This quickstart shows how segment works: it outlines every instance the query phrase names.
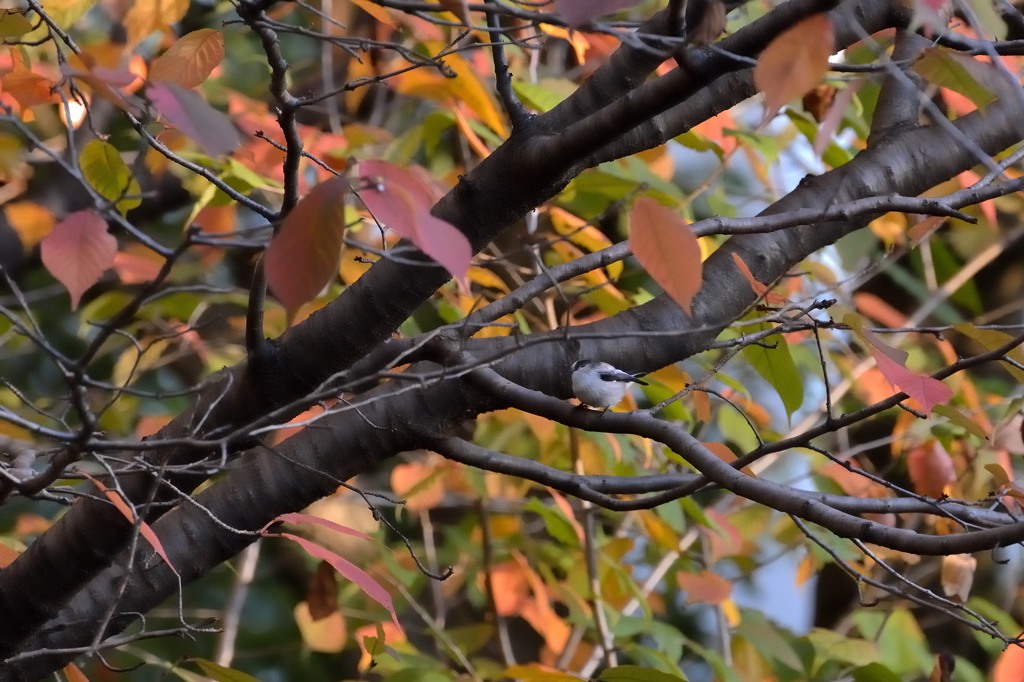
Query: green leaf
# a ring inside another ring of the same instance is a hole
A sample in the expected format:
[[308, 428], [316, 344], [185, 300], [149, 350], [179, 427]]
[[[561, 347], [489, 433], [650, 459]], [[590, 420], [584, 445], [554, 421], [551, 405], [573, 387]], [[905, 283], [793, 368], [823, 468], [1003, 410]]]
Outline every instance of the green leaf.
[[744, 144], [760, 153], [767, 163], [771, 164], [777, 161], [781, 153], [780, 142], [777, 136], [766, 135], [749, 131], [739, 130], [727, 129], [723, 131], [723, 135], [734, 137], [739, 140], [740, 144]]
[[741, 352], [754, 368], [778, 393], [789, 417], [802, 405], [804, 396], [803, 377], [792, 358], [788, 344], [781, 335], [773, 339], [774, 348], [758, 344], [752, 344], [744, 347]]
[[900, 682], [903, 678], [897, 675], [888, 668], [876, 662], [857, 668], [851, 672], [854, 682]]
[[814, 646], [816, 653], [815, 662], [837, 661], [852, 664], [858, 664], [864, 661], [877, 659], [879, 654], [878, 646], [874, 642], [858, 639], [852, 639], [832, 631], [817, 628], [806, 637]]
[[945, 417], [958, 426], [982, 440], [987, 441], [988, 436], [979, 424], [974, 421], [966, 414], [953, 406], [946, 404], [941, 404], [933, 407], [933, 412]]
[[32, 24], [25, 17], [21, 10], [4, 9], [0, 11], [0, 38], [9, 38], [24, 35], [32, 30]]
[[514, 91], [521, 101], [529, 108], [544, 113], [552, 109], [573, 92], [576, 86], [566, 79], [557, 79], [547, 78], [542, 80], [537, 84], [519, 80], [513, 80], [512, 86]]
[[121, 158], [118, 150], [105, 141], [94, 139], [87, 143], [80, 153], [79, 162], [84, 178], [99, 194], [109, 201], [114, 202], [117, 209], [122, 215], [141, 204], [141, 190], [139, 184], [128, 167]]
[[949, 50], [938, 48], [925, 49], [923, 56], [912, 66], [913, 70], [930, 83], [947, 88], [965, 96], [982, 112], [996, 98], [996, 94], [990, 86], [994, 86], [997, 78], [1001, 77], [993, 65]]
[[565, 672], [544, 668], [534, 665], [511, 665], [504, 672], [504, 677], [521, 680], [525, 682], [579, 682], [580, 678]]
[[[1000, 347], [1011, 341], [1013, 337], [1001, 331], [986, 329], [979, 329], [969, 323], [963, 323], [953, 326], [955, 330], [969, 337], [990, 351]], [[1010, 363], [1002, 363], [999, 365], [1020, 382], [1024, 382], [1024, 370]], [[1006, 353], [1007, 357], [1019, 365], [1024, 363], [1024, 349], [1018, 346]]]
[[884, 665], [905, 679], [928, 674], [934, 665], [934, 660], [920, 626], [910, 612], [904, 609], [898, 609], [888, 613], [864, 610], [854, 613], [851, 618], [864, 636], [877, 642], [878, 654], [872, 657], [860, 659], [854, 663], [866, 660], [875, 660]]
[[776, 661], [797, 672], [810, 672], [805, 670], [805, 665], [787, 639], [783, 630], [756, 611], [744, 608], [740, 625], [737, 630], [737, 634], [746, 638], [758, 651], [762, 656], [771, 661]]
[[672, 139], [680, 144], [690, 149], [701, 153], [709, 151], [714, 152], [720, 159], [724, 157], [724, 152], [720, 145], [692, 130], [688, 130]]
[[[817, 136], [819, 125], [809, 114], [789, 107], [785, 113], [804, 136], [813, 145]], [[835, 168], [844, 164], [853, 158], [851, 153], [831, 140], [822, 154], [822, 161], [830, 167]]]
[[560, 542], [571, 547], [579, 547], [579, 541], [571, 523], [557, 510], [547, 507], [534, 497], [525, 506], [525, 510], [539, 515], [544, 522], [547, 532], [554, 538]]
[[257, 678], [247, 674], [228, 667], [222, 666], [206, 659], [198, 658], [191, 660], [209, 677], [218, 682], [258, 682]]
[[646, 667], [631, 665], [624, 665], [607, 669], [599, 675], [598, 680], [605, 682], [682, 682], [683, 678]]

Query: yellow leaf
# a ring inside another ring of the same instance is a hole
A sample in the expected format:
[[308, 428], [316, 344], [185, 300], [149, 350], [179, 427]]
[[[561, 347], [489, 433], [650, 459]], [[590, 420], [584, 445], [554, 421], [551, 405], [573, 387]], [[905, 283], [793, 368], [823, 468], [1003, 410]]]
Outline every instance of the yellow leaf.
[[653, 512], [649, 510], [646, 510], [640, 514], [640, 519], [644, 526], [648, 536], [662, 546], [670, 550], [676, 550], [679, 545], [679, 536], [668, 524]]
[[508, 286], [497, 274], [486, 268], [478, 266], [471, 266], [468, 272], [468, 277], [471, 283], [475, 283], [483, 287], [497, 290], [505, 293], [509, 292]]
[[66, 30], [70, 28], [72, 24], [87, 13], [95, 4], [95, 0], [47, 0], [45, 7], [48, 14], [52, 20]]
[[[560, 236], [567, 237], [570, 241], [588, 252], [595, 252], [612, 246], [611, 240], [595, 226], [561, 208], [553, 207], [548, 210], [548, 215], [554, 229]], [[617, 280], [624, 268], [621, 260], [605, 267], [611, 279]]]
[[30, 250], [53, 230], [55, 223], [55, 218], [51, 211], [35, 202], [28, 201], [12, 202], [4, 206], [4, 213], [8, 222], [17, 234], [26, 252]]
[[152, 33], [168, 29], [183, 18], [189, 6], [189, 0], [137, 0], [131, 7], [125, 16], [124, 22], [128, 35], [128, 46], [135, 46]]
[[719, 606], [728, 624], [732, 628], [737, 628], [741, 623], [742, 619], [740, 610], [732, 599], [725, 599]]
[[397, 91], [407, 95], [422, 97], [453, 105], [458, 102], [464, 102], [489, 128], [502, 137], [508, 137], [507, 126], [494, 101], [467, 61], [457, 55], [448, 55], [443, 60], [444, 66], [454, 74], [455, 78], [447, 78], [435, 72], [418, 69], [400, 75], [392, 81]]
[[574, 51], [578, 63], [582, 65], [585, 61], [586, 53], [590, 47], [590, 43], [586, 37], [580, 32], [565, 28], [546, 24], [540, 24], [541, 31], [553, 37], [563, 39], [570, 43]]
[[304, 601], [297, 604], [294, 609], [294, 618], [304, 641], [311, 651], [326, 653], [337, 653], [343, 649], [348, 640], [345, 622], [340, 612], [336, 611], [319, 620], [314, 620], [310, 612], [308, 602]]

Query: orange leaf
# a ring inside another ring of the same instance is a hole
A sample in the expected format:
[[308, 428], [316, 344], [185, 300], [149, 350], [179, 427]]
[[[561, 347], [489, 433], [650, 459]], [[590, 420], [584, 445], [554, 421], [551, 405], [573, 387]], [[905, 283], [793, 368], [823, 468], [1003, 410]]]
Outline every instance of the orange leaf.
[[150, 257], [152, 252], [147, 249], [132, 249], [133, 244], [128, 246], [129, 250], [116, 252], [112, 266], [123, 284], [141, 284], [155, 279], [161, 270], [163, 264], [159, 257]]
[[829, 68], [828, 58], [835, 52], [833, 26], [829, 17], [824, 13], [814, 15], [796, 24], [775, 38], [763, 51], [754, 70], [754, 79], [757, 89], [765, 94], [765, 112], [764, 121], [770, 120], [784, 104], [803, 95], [819, 84]]
[[224, 57], [224, 43], [223, 34], [217, 30], [204, 28], [193, 31], [180, 38], [162, 55], [152, 62], [149, 75], [151, 80], [171, 82], [185, 88], [193, 88], [203, 82]]
[[79, 668], [73, 664], [68, 664], [62, 671], [68, 682], [89, 682], [87, 677], [83, 674]]
[[710, 422], [711, 418], [711, 405], [709, 396], [705, 391], [697, 390], [691, 391], [691, 397], [696, 413], [697, 420], [705, 424]]
[[737, 268], [750, 285], [755, 294], [759, 297], [763, 297], [768, 304], [773, 305], [784, 305], [786, 302], [786, 298], [770, 290], [768, 286], [757, 280], [752, 273], [747, 265], [737, 253], [733, 252], [731, 255]]
[[795, 579], [796, 585], [801, 586], [805, 585], [807, 581], [818, 574], [818, 567], [815, 555], [811, 553], [807, 553], [800, 562], [797, 568]]
[[391, 476], [391, 488], [396, 494], [405, 499], [406, 507], [411, 511], [423, 511], [437, 506], [443, 499], [446, 492], [443, 477], [437, 473], [437, 465], [420, 462], [409, 462], [394, 466]]
[[702, 285], [702, 265], [698, 241], [690, 228], [676, 212], [647, 197], [641, 197], [636, 201], [630, 214], [630, 246], [636, 258], [651, 276], [688, 315], [692, 316], [692, 300]]
[[99, 280], [104, 271], [112, 266], [117, 249], [116, 239], [107, 231], [106, 221], [90, 210], [74, 212], [59, 223], [41, 243], [41, 260], [49, 272], [68, 289], [71, 299], [71, 309], [76, 310], [84, 292]]
[[503, 139], [508, 136], [508, 128], [500, 111], [489, 90], [473, 70], [469, 62], [457, 55], [444, 56], [444, 66], [455, 75], [454, 79], [437, 73], [421, 69], [410, 71], [400, 75], [390, 81], [396, 90], [404, 94], [421, 97], [449, 104], [459, 102], [464, 103], [486, 125]]
[[692, 603], [720, 604], [730, 597], [732, 589], [732, 583], [715, 573], [706, 570], [697, 574], [682, 572], [676, 573], [676, 579], [681, 589], [687, 592], [687, 602]]
[[153, 32], [165, 30], [183, 18], [190, 4], [189, 0], [136, 0], [131, 6], [124, 18], [124, 25], [127, 30], [129, 46], [134, 46]]
[[[724, 442], [702, 442], [701, 444], [710, 452], [723, 461], [730, 464], [737, 459], [735, 454]], [[754, 472], [748, 467], [742, 467], [741, 472], [748, 476], [755, 477]]]
[[0, 542], [0, 569], [5, 568], [20, 556], [19, 552], [18, 552], [4, 544]]
[[494, 594], [494, 607], [497, 614], [506, 617], [519, 615], [525, 603], [529, 598], [529, 584], [526, 579], [525, 573], [529, 568], [511, 560], [491, 567], [489, 576]]
[[348, 184], [343, 177], [335, 177], [314, 187], [289, 213], [267, 249], [265, 265], [268, 283], [272, 292], [284, 305], [288, 312], [289, 318], [293, 318], [299, 307], [311, 300], [337, 275], [345, 227], [344, 205]]
[[51, 91], [53, 84], [50, 80], [29, 70], [21, 62], [16, 60], [14, 69], [4, 74], [0, 80], [0, 86], [5, 93], [9, 93], [18, 103], [22, 110], [22, 116], [30, 108], [37, 105], [57, 101], [56, 95]]
[[56, 222], [53, 213], [47, 208], [37, 203], [29, 201], [19, 201], [6, 204], [3, 208], [4, 214], [8, 222], [17, 234], [24, 249], [29, 251], [52, 231]]

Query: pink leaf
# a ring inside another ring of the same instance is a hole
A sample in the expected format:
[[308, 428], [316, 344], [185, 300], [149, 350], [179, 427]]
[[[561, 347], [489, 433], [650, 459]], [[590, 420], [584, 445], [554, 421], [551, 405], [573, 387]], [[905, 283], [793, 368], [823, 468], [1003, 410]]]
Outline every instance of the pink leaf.
[[307, 514], [297, 513], [286, 513], [280, 515], [261, 530], [266, 531], [269, 526], [275, 523], [280, 522], [295, 524], [301, 524], [305, 523], [322, 527], [329, 530], [349, 535], [363, 539], [372, 540], [372, 536], [362, 532], [339, 524], [329, 520]]
[[686, 313], [692, 316], [692, 299], [702, 286], [702, 264], [699, 244], [691, 229], [676, 212], [647, 197], [641, 197], [636, 201], [630, 214], [630, 246], [636, 258], [651, 276]]
[[289, 213], [267, 249], [265, 265], [268, 283], [272, 292], [285, 306], [291, 319], [301, 305], [313, 299], [338, 273], [339, 262], [345, 228], [344, 205], [348, 185], [344, 178], [336, 177], [315, 186]]
[[[108, 488], [102, 482], [85, 472], [80, 470], [78, 472], [93, 483], [113, 505], [122, 516], [132, 525], [136, 524], [137, 516], [133, 508], [129, 506], [119, 491]], [[140, 534], [176, 575], [178, 574], [165, 551], [156, 533], [148, 523], [141, 521], [139, 525]]]
[[883, 375], [892, 386], [899, 389], [919, 402], [926, 413], [930, 413], [935, 405], [947, 402], [953, 396], [953, 391], [941, 381], [930, 376], [911, 371], [905, 365], [907, 353], [886, 345], [872, 333], [863, 328], [859, 333], [869, 344], [869, 349]]
[[282, 533], [278, 535], [293, 541], [300, 545], [307, 553], [316, 558], [326, 561], [345, 578], [360, 587], [366, 595], [386, 608], [390, 614], [395, 625], [400, 628], [390, 595], [379, 583], [363, 570], [337, 554], [323, 547], [305, 539], [288, 533]]
[[88, 210], [72, 213], [59, 223], [41, 243], [41, 259], [48, 271], [67, 288], [71, 297], [71, 309], [76, 310], [84, 292], [99, 280], [103, 273], [113, 265], [117, 247], [116, 239], [108, 233], [106, 221], [94, 212]]
[[916, 492], [935, 498], [939, 498], [944, 494], [946, 486], [956, 481], [956, 472], [952, 457], [938, 441], [932, 440], [915, 446], [909, 450], [907, 457], [907, 469]]
[[464, 280], [472, 257], [472, 248], [467, 239], [455, 226], [432, 215], [430, 209], [442, 195], [429, 180], [410, 168], [404, 168], [382, 161], [364, 161], [359, 163], [359, 172], [363, 187], [360, 191], [360, 197], [367, 208], [377, 220], [411, 242], [426, 254], [442, 265], [458, 280]]
[[571, 27], [576, 27], [586, 23], [592, 19], [598, 18], [638, 4], [640, 0], [556, 0], [556, 10]]
[[171, 83], [162, 82], [149, 85], [147, 95], [160, 116], [198, 144], [210, 157], [218, 157], [232, 152], [241, 142], [241, 136], [228, 117], [205, 102], [201, 96], [194, 91], [183, 89]]

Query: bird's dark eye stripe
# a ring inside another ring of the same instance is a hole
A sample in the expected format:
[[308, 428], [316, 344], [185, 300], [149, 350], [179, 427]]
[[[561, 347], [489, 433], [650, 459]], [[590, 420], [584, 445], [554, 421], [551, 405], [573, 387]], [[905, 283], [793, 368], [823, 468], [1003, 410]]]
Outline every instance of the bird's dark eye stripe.
[[602, 381], [622, 381], [622, 379], [611, 373], [603, 372], [598, 375]]

